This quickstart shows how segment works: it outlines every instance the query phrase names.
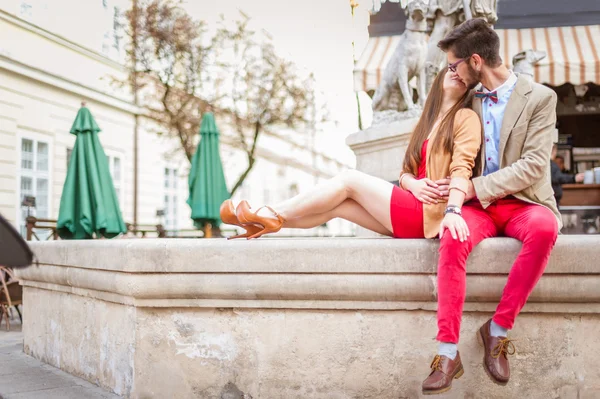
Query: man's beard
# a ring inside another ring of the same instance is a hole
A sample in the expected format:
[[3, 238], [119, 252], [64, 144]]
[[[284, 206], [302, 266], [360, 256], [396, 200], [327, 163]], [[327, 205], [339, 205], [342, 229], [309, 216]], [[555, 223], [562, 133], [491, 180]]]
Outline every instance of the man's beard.
[[468, 71], [469, 71], [468, 75], [469, 81], [467, 85], [469, 90], [473, 89], [478, 85], [481, 80], [482, 76], [482, 74], [480, 71], [476, 71], [469, 63], [467, 63]]

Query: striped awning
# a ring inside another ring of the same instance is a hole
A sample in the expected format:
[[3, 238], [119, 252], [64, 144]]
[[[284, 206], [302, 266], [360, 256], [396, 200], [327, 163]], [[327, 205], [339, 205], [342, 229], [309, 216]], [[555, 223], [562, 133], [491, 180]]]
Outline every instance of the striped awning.
[[[534, 81], [557, 86], [568, 82], [576, 85], [591, 82], [600, 84], [600, 25], [586, 26], [560, 27], [521, 29], [500, 29], [496, 30], [501, 40], [500, 53], [507, 66], [512, 68], [512, 57], [522, 51], [530, 49], [545, 51], [548, 55], [534, 67]], [[354, 87], [356, 91], [367, 91], [376, 89], [381, 79], [383, 72], [395, 49], [400, 39], [400, 35], [376, 37], [370, 38], [366, 47], [355, 66], [354, 73]]]

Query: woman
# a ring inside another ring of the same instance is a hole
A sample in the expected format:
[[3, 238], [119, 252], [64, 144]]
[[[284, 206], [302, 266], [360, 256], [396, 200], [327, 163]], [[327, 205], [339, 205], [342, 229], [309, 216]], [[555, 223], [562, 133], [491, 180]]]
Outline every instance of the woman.
[[[267, 206], [254, 210], [243, 200], [235, 210], [231, 199], [221, 205], [221, 218], [224, 223], [237, 225], [246, 229], [246, 233], [231, 238], [258, 238], [264, 234], [277, 232], [282, 228], [311, 228], [319, 226], [334, 218], [339, 217], [381, 234], [398, 238], [432, 238], [448, 229], [455, 239], [465, 240], [470, 233], [460, 211], [481, 144], [482, 129], [478, 115], [466, 107], [470, 99], [466, 85], [445, 70], [438, 74], [408, 146], [399, 180], [399, 187], [381, 179], [353, 170], [346, 171], [306, 192], [271, 207]], [[442, 187], [435, 182], [444, 179], [450, 176], [450, 184]]]

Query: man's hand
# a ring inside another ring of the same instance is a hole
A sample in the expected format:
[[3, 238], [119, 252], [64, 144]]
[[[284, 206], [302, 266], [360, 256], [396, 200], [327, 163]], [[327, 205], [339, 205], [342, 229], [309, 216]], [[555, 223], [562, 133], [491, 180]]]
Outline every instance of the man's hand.
[[421, 202], [427, 204], [437, 204], [441, 198], [440, 192], [438, 189], [438, 185], [430, 179], [425, 178], [418, 180], [411, 180], [408, 185], [407, 189]]
[[467, 202], [474, 198], [476, 198], [476, 194], [474, 186], [472, 180], [469, 180], [468, 182], [468, 186], [466, 195], [464, 201], [465, 204]]
[[438, 180], [434, 182], [438, 185], [438, 190], [439, 190], [442, 197], [446, 200], [448, 199], [449, 193], [450, 177], [446, 177], [448, 178]]
[[466, 223], [462, 217], [458, 215], [451, 213], [447, 213], [442, 221], [440, 225], [439, 237], [442, 238], [445, 230], [448, 230], [453, 238], [453, 239], [457, 239], [461, 242], [466, 241], [470, 234], [469, 229]]
[[579, 173], [575, 175], [575, 182], [578, 183], [582, 183], [584, 180], [585, 173]]

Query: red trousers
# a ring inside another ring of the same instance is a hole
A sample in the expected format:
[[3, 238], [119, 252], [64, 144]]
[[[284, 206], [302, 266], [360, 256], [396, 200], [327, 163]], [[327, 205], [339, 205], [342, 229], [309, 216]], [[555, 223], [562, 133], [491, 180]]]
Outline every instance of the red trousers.
[[556, 218], [550, 210], [539, 205], [532, 204], [513, 198], [505, 198], [497, 201], [484, 210], [477, 199], [468, 203], [462, 208], [463, 217], [469, 228], [470, 236], [468, 240], [462, 243], [454, 239], [446, 230], [440, 244], [440, 258], [438, 266], [438, 331], [437, 340], [441, 342], [458, 343], [462, 314], [466, 293], [466, 264], [469, 253], [483, 239], [501, 235], [517, 239], [523, 243], [522, 248], [511, 269], [499, 304], [493, 317], [494, 322], [507, 329], [512, 329], [516, 318], [544, 271], [558, 234], [558, 226]]

